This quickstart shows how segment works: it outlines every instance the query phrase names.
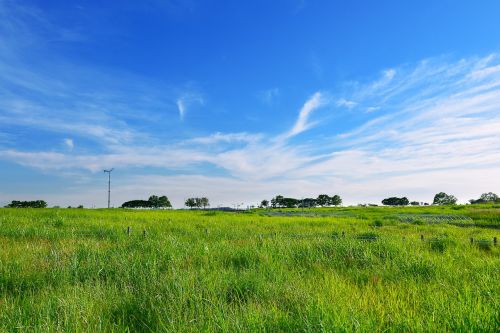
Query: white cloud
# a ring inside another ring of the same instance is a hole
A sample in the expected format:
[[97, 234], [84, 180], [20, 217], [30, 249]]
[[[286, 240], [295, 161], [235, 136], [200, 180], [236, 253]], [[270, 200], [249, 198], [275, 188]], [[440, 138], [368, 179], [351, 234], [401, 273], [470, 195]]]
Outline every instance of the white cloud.
[[197, 137], [188, 140], [182, 143], [188, 144], [193, 143], [197, 144], [201, 144], [212, 145], [220, 143], [230, 143], [239, 142], [250, 143], [254, 143], [258, 141], [263, 137], [259, 134], [250, 134], [245, 132], [241, 133], [223, 133], [217, 132], [208, 136], [201, 137]]
[[343, 98], [336, 101], [336, 105], [341, 107], [345, 107], [349, 109], [350, 109], [354, 108], [357, 104], [356, 102], [352, 101]]
[[366, 107], [366, 112], [369, 113], [374, 112], [380, 109], [380, 107], [375, 107], [371, 106], [367, 108]]
[[326, 102], [320, 92], [317, 92], [311, 96], [305, 103], [301, 109], [297, 120], [295, 124], [292, 129], [288, 132], [287, 136], [289, 137], [294, 136], [310, 128], [312, 124], [308, 122], [309, 117], [311, 113], [317, 109], [325, 104]]
[[192, 92], [190, 93], [186, 93], [184, 94], [176, 100], [176, 104], [178, 109], [180, 119], [183, 120], [189, 107], [191, 107], [197, 105], [204, 105], [204, 100], [203, 98], [200, 94]]
[[183, 99], [179, 98], [176, 102], [179, 112], [179, 116], [182, 121], [183, 119], [186, 111], [186, 107]]
[[396, 74], [396, 70], [394, 69], [388, 69], [383, 72], [384, 76], [384, 78], [388, 81], [392, 80]]
[[74, 148], [74, 141], [70, 138], [65, 138], [63, 141], [64, 145], [68, 148], [69, 151], [72, 151]]

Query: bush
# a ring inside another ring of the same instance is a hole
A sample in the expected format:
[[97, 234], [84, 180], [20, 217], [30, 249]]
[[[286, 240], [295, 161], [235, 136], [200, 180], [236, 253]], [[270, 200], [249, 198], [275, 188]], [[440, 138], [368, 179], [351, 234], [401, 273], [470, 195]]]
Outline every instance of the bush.
[[396, 197], [391, 197], [389, 198], [383, 199], [382, 202], [383, 205], [394, 206], [406, 206], [409, 204], [409, 200], [405, 197], [400, 198]]
[[436, 205], [452, 205], [456, 204], [457, 200], [457, 199], [455, 196], [446, 194], [447, 193], [441, 192], [434, 196], [433, 204]]
[[6, 206], [6, 208], [45, 208], [47, 207], [47, 203], [43, 200], [29, 201], [17, 201], [15, 200]]

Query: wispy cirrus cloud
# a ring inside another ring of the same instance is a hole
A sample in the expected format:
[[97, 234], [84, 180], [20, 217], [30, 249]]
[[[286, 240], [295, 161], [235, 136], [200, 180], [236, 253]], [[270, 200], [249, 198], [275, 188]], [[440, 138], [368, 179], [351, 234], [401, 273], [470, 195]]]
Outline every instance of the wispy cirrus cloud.
[[216, 133], [203, 137], [196, 137], [185, 141], [182, 143], [189, 144], [197, 144], [212, 145], [222, 143], [232, 143], [236, 142], [251, 143], [256, 143], [264, 137], [260, 134], [252, 134], [244, 132], [242, 133], [224, 133], [216, 132]]
[[294, 136], [301, 133], [305, 131], [314, 125], [314, 124], [309, 121], [310, 115], [317, 109], [326, 104], [325, 99], [321, 92], [317, 92], [311, 96], [305, 103], [301, 109], [298, 117], [292, 129], [288, 132], [287, 137]]
[[349, 109], [353, 108], [358, 104], [355, 102], [350, 100], [344, 99], [346, 98], [342, 98], [337, 101], [336, 100], [336, 105], [341, 107], [345, 107]]
[[180, 119], [183, 120], [188, 110], [188, 108], [190, 108], [197, 105], [204, 105], [204, 100], [203, 98], [200, 94], [192, 92], [190, 93], [184, 93], [181, 97], [177, 98], [176, 103], [178, 110]]

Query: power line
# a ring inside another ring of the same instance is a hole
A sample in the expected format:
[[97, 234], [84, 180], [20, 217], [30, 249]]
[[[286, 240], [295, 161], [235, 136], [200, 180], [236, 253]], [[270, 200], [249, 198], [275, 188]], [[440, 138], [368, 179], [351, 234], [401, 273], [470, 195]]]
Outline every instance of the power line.
[[115, 169], [113, 168], [112, 168], [108, 170], [104, 170], [104, 173], [108, 173], [108, 208], [110, 208], [110, 186], [111, 172]]

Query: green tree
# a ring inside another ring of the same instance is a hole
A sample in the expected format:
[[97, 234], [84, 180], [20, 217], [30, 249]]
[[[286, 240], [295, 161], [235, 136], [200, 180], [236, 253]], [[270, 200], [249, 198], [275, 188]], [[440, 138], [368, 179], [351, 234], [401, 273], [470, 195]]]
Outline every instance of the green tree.
[[121, 208], [151, 208], [151, 203], [148, 199], [148, 201], [144, 200], [130, 200], [132, 201], [128, 201], [122, 204]]
[[150, 207], [155, 208], [159, 208], [160, 206], [159, 197], [156, 195], [151, 195], [148, 200], [149, 204], [150, 202]]
[[158, 203], [160, 208], [170, 208], [172, 207], [171, 203], [168, 198], [167, 196], [162, 196], [158, 198]]
[[500, 202], [500, 199], [498, 195], [492, 192], [487, 192], [489, 193], [483, 193], [480, 197], [480, 198], [476, 200], [472, 199], [468, 201], [472, 204], [489, 203], [496, 203]]
[[9, 204], [4, 207], [11, 208], [45, 208], [47, 207], [47, 203], [43, 200], [27, 201], [20, 201], [14, 200]]
[[327, 195], [325, 194], [321, 194], [317, 197], [316, 201], [317, 205], [321, 206], [322, 207], [329, 205], [330, 199], [331, 198]]
[[339, 195], [335, 195], [331, 197], [330, 196], [329, 205], [335, 206], [338, 206], [342, 204], [342, 200], [340, 196]]
[[267, 208], [269, 205], [269, 201], [264, 199], [264, 200], [261, 201], [261, 205], [259, 205], [263, 208]]
[[191, 209], [197, 206], [197, 202], [196, 202], [195, 198], [188, 198], [185, 202], [185, 206], [189, 207]]
[[394, 206], [404, 206], [409, 205], [409, 200], [405, 197], [400, 198], [398, 197], [388, 197], [390, 198], [383, 199], [382, 202], [383, 205]]
[[196, 198], [197, 206], [199, 208], [203, 207], [203, 209], [206, 209], [209, 205], [210, 207], [209, 200], [207, 197], [203, 197], [201, 198]]
[[483, 193], [480, 197], [480, 199], [486, 202], [496, 202], [500, 201], [500, 199], [498, 195], [492, 192], [488, 192], [490, 193]]
[[447, 193], [441, 192], [434, 196], [433, 204], [436, 205], [452, 205], [456, 204], [457, 200], [457, 199], [455, 196], [446, 194]]
[[271, 206], [274, 208], [278, 208], [276, 207], [282, 208], [280, 207], [285, 207], [284, 202], [284, 197], [281, 195], [277, 195], [275, 198], [271, 199]]
[[302, 208], [309, 208], [316, 207], [317, 205], [316, 199], [312, 198], [305, 198], [301, 200], [300, 201], [298, 206]]
[[294, 198], [283, 198], [282, 203], [282, 207], [291, 208], [296, 208], [299, 203], [301, 201]]

